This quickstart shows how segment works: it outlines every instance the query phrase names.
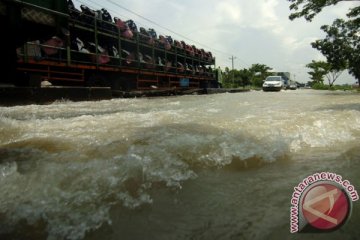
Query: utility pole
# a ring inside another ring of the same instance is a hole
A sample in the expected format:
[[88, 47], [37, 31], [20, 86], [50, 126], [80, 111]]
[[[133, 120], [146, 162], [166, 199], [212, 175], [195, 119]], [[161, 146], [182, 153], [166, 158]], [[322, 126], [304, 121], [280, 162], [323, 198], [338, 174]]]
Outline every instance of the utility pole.
[[234, 85], [234, 60], [237, 58], [233, 56], [232, 57], [228, 59], [232, 60], [232, 82]]

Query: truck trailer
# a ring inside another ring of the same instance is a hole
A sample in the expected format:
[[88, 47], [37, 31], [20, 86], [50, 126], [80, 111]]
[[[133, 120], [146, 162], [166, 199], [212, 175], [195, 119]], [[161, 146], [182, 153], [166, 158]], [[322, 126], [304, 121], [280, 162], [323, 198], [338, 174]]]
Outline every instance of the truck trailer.
[[180, 88], [186, 89], [218, 87], [215, 71], [215, 59], [211, 52], [172, 38], [171, 36], [158, 35], [154, 29], [139, 28], [133, 20], [125, 20], [112, 15], [104, 8], [98, 10], [82, 5], [77, 9], [71, 0], [0, 0], [0, 22], [3, 33], [1, 40], [5, 61], [1, 82], [21, 86], [39, 87], [45, 82], [54, 86], [70, 86], [109, 87], [113, 90], [119, 90], [123, 91]]

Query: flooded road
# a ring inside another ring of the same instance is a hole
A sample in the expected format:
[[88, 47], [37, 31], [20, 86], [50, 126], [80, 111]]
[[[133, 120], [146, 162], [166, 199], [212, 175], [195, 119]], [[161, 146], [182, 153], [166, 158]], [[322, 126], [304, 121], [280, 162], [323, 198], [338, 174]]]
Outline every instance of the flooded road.
[[[275, 92], [251, 92], [245, 93], [146, 99], [118, 99], [109, 101], [76, 103], [63, 101], [43, 106], [0, 107], [0, 239], [244, 239], [304, 239], [303, 234], [290, 234], [289, 227], [290, 201], [294, 186], [312, 173], [325, 171], [336, 172], [349, 180], [360, 191], [360, 95], [348, 92], [334, 92], [303, 90]], [[309, 234], [304, 236], [320, 239], [355, 239], [360, 235], [360, 202], [354, 202], [352, 217], [348, 223], [336, 232], [314, 236]]]

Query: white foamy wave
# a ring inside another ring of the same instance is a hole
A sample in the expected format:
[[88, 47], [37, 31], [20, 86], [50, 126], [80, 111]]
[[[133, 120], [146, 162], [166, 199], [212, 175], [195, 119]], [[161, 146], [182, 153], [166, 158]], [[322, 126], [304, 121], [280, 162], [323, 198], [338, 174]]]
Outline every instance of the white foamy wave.
[[218, 113], [222, 110], [218, 109], [210, 108], [212, 109], [208, 109], [207, 112], [212, 113]]
[[184, 181], [197, 178], [196, 168], [221, 167], [228, 165], [235, 159], [245, 160], [256, 157], [268, 161], [274, 161], [287, 151], [285, 145], [278, 145], [274, 151], [272, 145], [261, 145], [255, 139], [228, 133], [212, 128], [196, 125], [189, 126], [176, 124], [158, 127], [138, 129], [143, 135], [130, 135], [127, 141], [103, 142], [93, 141], [88, 145], [78, 150], [76, 141], [87, 141], [87, 139], [79, 138], [72, 142], [66, 141], [62, 142], [55, 138], [36, 138], [8, 145], [4, 152], [8, 155], [1, 166], [2, 179], [0, 186], [1, 195], [0, 200], [1, 212], [5, 214], [8, 230], [23, 218], [30, 224], [35, 224], [39, 221], [45, 220], [50, 239], [66, 238], [71, 239], [82, 239], [88, 231], [96, 229], [105, 223], [111, 224], [109, 212], [112, 206], [120, 203], [125, 207], [133, 209], [153, 202], [148, 190], [159, 185], [169, 188], [181, 189]]
[[0, 179], [3, 179], [8, 178], [8, 177], [17, 173], [17, 166], [16, 162], [5, 162], [5, 163], [0, 165]]
[[0, 229], [0, 234], [10, 230], [21, 220], [25, 219], [29, 225], [35, 224], [40, 221], [46, 221], [49, 239], [82, 239], [88, 231], [96, 229], [106, 222], [110, 224], [109, 210], [113, 205], [121, 203], [124, 207], [133, 208], [152, 203], [151, 196], [147, 193], [153, 184], [160, 184], [172, 188], [181, 188], [181, 182], [197, 176], [190, 168], [187, 163], [170, 159], [171, 155], [167, 155], [165, 150], [162, 152], [149, 149], [135, 148], [128, 145], [125, 150], [118, 147], [118, 143], [103, 145], [101, 151], [86, 149], [69, 149], [62, 151], [48, 152], [51, 139], [46, 147], [45, 142], [35, 141], [29, 147], [26, 141], [22, 147], [19, 142], [3, 151], [7, 157], [3, 158], [0, 167], [0, 190], [2, 194], [0, 198], [0, 210], [6, 218], [6, 225]]
[[323, 113], [317, 113], [312, 116], [310, 122], [309, 120], [305, 121], [301, 124], [287, 128], [285, 133], [289, 140], [291, 140], [291, 151], [298, 151], [307, 147], [316, 148], [333, 148], [337, 145], [341, 146], [350, 142], [356, 141], [360, 129], [360, 125], [356, 123], [360, 118], [360, 113], [352, 111], [351, 112], [341, 113], [329, 112], [325, 114]]

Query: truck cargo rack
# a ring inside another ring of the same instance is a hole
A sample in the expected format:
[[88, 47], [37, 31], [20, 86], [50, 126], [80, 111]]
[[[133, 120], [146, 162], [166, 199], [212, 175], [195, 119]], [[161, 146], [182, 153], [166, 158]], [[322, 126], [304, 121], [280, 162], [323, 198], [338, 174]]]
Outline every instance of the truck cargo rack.
[[[62, 32], [52, 39], [42, 39], [25, 42], [22, 46], [17, 49], [17, 73], [25, 82], [36, 78], [36, 82], [32, 80], [30, 85], [39, 85], [41, 81], [48, 81], [55, 85], [104, 86], [108, 86], [115, 90], [142, 90], [158, 88], [196, 88], [207, 87], [209, 83], [216, 82], [214, 71], [212, 70], [215, 66], [215, 58], [210, 55], [203, 54], [200, 50], [192, 52], [180, 47], [174, 42], [168, 50], [158, 38], [151, 43], [147, 42], [145, 35], [140, 32], [134, 32], [132, 38], [125, 38], [115, 23], [103, 20], [81, 13], [81, 18], [73, 17], [80, 12], [66, 14], [41, 7], [32, 7], [32, 4], [25, 4], [27, 8], [31, 8], [54, 16], [54, 18], [61, 17], [67, 20], [66, 28], [61, 28]], [[36, 27], [39, 23], [31, 22], [32, 26]], [[20, 8], [25, 6], [20, 4]]]

